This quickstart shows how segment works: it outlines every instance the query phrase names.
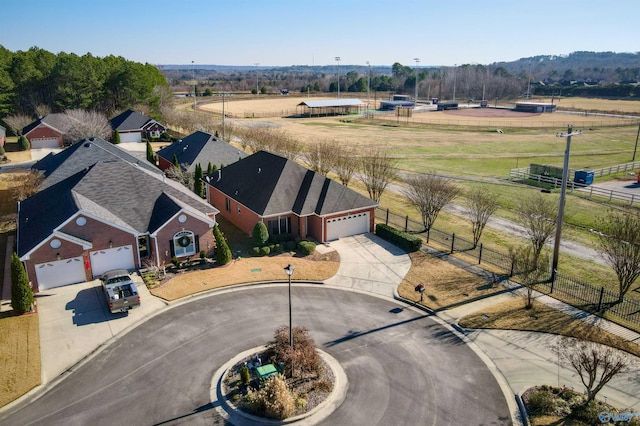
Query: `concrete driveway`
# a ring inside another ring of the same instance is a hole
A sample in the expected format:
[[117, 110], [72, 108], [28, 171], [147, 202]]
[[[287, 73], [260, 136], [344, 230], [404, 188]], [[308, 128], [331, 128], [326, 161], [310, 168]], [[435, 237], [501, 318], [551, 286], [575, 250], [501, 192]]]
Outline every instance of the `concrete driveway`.
[[131, 328], [166, 306], [165, 302], [151, 295], [138, 274], [131, 274], [141, 295], [141, 306], [126, 313], [111, 314], [107, 308], [106, 300], [99, 280], [41, 291], [36, 297], [38, 307], [42, 373], [42, 384], [48, 383], [103, 345], [115, 336]]

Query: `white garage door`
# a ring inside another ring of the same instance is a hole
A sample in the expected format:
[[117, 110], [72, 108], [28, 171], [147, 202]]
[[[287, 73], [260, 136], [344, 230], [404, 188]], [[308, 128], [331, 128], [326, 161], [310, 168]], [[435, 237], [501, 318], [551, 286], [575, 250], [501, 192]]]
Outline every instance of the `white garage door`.
[[48, 148], [59, 148], [59, 143], [57, 138], [33, 138], [30, 143], [31, 143], [31, 148], [33, 149]]
[[43, 263], [35, 265], [36, 275], [39, 289], [42, 290], [86, 281], [83, 257], [78, 257]]
[[101, 276], [104, 272], [116, 269], [125, 269], [130, 270], [134, 269], [134, 259], [132, 245], [117, 247], [91, 252], [90, 253], [91, 266], [93, 276], [96, 277]]
[[121, 133], [120, 135], [120, 139], [122, 143], [133, 142], [141, 142], [142, 140], [141, 133], [136, 132], [134, 133]]
[[357, 213], [359, 214], [345, 216], [337, 218], [329, 219], [327, 222], [327, 240], [330, 241], [343, 237], [361, 234], [370, 232], [369, 212]]

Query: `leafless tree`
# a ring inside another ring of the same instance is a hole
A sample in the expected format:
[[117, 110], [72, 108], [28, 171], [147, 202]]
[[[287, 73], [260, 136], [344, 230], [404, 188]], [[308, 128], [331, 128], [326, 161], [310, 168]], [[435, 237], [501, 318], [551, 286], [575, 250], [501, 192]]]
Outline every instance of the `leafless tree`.
[[336, 148], [335, 144], [324, 141], [322, 142], [318, 142], [311, 144], [303, 154], [304, 161], [308, 164], [310, 169], [323, 175], [327, 176], [334, 166], [336, 162]]
[[534, 258], [538, 258], [545, 244], [551, 237], [555, 230], [556, 225], [555, 220], [557, 211], [555, 203], [552, 200], [542, 197], [539, 193], [532, 197], [519, 199], [519, 209], [518, 214], [520, 224], [524, 227], [527, 237], [532, 245]]
[[336, 146], [337, 152], [336, 150], [335, 164], [333, 165], [333, 169], [337, 175], [342, 185], [347, 186], [357, 169], [360, 160], [358, 154], [353, 146], [343, 147]]
[[601, 230], [598, 232], [599, 240], [599, 244], [604, 254], [607, 261], [613, 269], [617, 276], [619, 286], [618, 293], [619, 301], [621, 301], [640, 275], [640, 218], [628, 212], [611, 212], [610, 214], [598, 220], [598, 226]]
[[166, 175], [171, 179], [176, 181], [180, 183], [192, 191], [194, 187], [194, 176], [193, 172], [188, 171], [189, 165], [185, 163], [180, 165], [180, 167], [172, 166], [166, 170]]
[[535, 284], [540, 283], [544, 278], [546, 274], [546, 266], [548, 263], [548, 256], [542, 255], [535, 256], [532, 247], [527, 245], [516, 249], [510, 249], [510, 254], [514, 263], [514, 274], [519, 280], [521, 284], [525, 286], [526, 290], [526, 309], [531, 309], [533, 301], [533, 293]]
[[107, 140], [111, 139], [112, 129], [105, 115], [97, 111], [91, 111], [80, 109], [74, 109], [65, 111], [65, 115], [69, 120], [70, 126], [67, 135], [74, 143], [82, 139], [92, 137], [98, 137]]
[[477, 247], [483, 231], [489, 219], [495, 212], [499, 206], [498, 201], [498, 197], [494, 194], [481, 187], [475, 187], [464, 201], [467, 216], [472, 223], [473, 243], [473, 248]]
[[398, 177], [396, 169], [397, 160], [391, 157], [388, 150], [378, 148], [374, 148], [366, 155], [360, 157], [358, 178], [362, 181], [366, 188], [370, 198], [376, 202], [379, 202], [382, 195], [388, 184]]
[[28, 171], [30, 172], [17, 174], [15, 178], [15, 184], [12, 188], [12, 195], [14, 200], [18, 201], [22, 201], [39, 191], [38, 188], [44, 179], [44, 175], [40, 171], [33, 169]]
[[40, 103], [34, 106], [34, 111], [37, 117], [41, 118], [51, 113], [51, 107], [48, 105]]
[[405, 180], [407, 186], [403, 189], [403, 193], [407, 198], [410, 205], [420, 212], [422, 221], [426, 231], [430, 230], [438, 215], [442, 208], [456, 197], [459, 192], [459, 187], [450, 179], [446, 177], [436, 175], [434, 171], [410, 177]]
[[25, 114], [14, 114], [6, 116], [3, 120], [16, 135], [21, 135], [24, 127], [25, 127], [34, 121], [31, 117]]
[[558, 356], [560, 364], [573, 369], [580, 377], [581, 382], [585, 387], [587, 398], [585, 404], [593, 401], [602, 388], [617, 375], [626, 373], [637, 364], [625, 353], [612, 347], [589, 341], [563, 337], [552, 349]]

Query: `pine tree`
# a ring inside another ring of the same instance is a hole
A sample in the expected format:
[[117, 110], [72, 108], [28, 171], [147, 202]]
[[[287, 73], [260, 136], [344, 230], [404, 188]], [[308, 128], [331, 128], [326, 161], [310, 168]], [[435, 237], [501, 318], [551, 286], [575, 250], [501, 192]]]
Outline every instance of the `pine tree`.
[[194, 176], [194, 193], [195, 193], [202, 198], [204, 198], [204, 188], [202, 179], [203, 177], [203, 173], [201, 165], [198, 163], [196, 166]]
[[216, 241], [217, 252], [216, 255], [216, 261], [220, 267], [230, 262], [232, 258], [232, 254], [230, 249], [226, 240], [219, 229], [218, 225], [216, 224], [213, 229], [213, 234]]
[[114, 133], [113, 140], [113, 144], [120, 144], [121, 142], [121, 140], [119, 132], [116, 130]]
[[34, 301], [34, 294], [29, 284], [24, 266], [15, 252], [14, 252], [11, 258], [11, 305], [16, 313], [21, 314], [30, 311]]
[[174, 154], [173, 157], [172, 162], [175, 167], [178, 168], [180, 167], [180, 165], [176, 154]]
[[209, 175], [213, 173], [214, 171], [214, 167], [210, 161], [208, 164], [207, 170], [207, 174]]

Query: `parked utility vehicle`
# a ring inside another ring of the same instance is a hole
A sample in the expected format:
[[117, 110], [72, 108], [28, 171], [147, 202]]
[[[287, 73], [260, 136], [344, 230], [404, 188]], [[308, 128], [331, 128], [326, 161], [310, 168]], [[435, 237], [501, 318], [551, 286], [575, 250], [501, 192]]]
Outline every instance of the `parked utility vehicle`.
[[108, 303], [109, 309], [111, 313], [125, 312], [136, 307], [140, 306], [140, 297], [136, 286], [128, 272], [122, 269], [105, 272], [101, 278], [103, 289]]

